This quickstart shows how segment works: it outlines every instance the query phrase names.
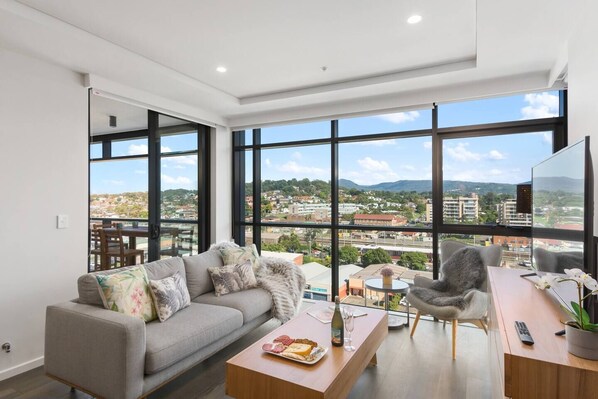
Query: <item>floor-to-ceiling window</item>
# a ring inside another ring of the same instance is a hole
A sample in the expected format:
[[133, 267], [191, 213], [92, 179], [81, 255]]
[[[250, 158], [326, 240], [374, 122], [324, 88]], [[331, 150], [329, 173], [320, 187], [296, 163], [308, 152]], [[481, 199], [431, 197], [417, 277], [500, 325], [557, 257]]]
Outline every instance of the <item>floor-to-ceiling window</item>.
[[[516, 185], [530, 180], [531, 167], [566, 144], [563, 92], [547, 92], [438, 105], [432, 108], [380, 115], [234, 131], [234, 239], [241, 244], [255, 243], [262, 252], [282, 254], [302, 266], [307, 278], [306, 298], [330, 300], [336, 293], [349, 302], [383, 307], [382, 296], [366, 289], [364, 283], [367, 278], [377, 276], [382, 265], [390, 265], [402, 278], [411, 279], [416, 273], [436, 277], [439, 269], [439, 243], [448, 237], [476, 245], [498, 244], [504, 247], [503, 267], [527, 267], [529, 263], [530, 214], [517, 214], [515, 199]], [[390, 308], [403, 309], [402, 304], [397, 297]]]
[[118, 244], [112, 243], [101, 247], [101, 233], [121, 232], [124, 250], [137, 250], [137, 257], [126, 258], [128, 263], [154, 260], [166, 257], [196, 254], [208, 245], [209, 218], [208, 190], [209, 186], [207, 168], [209, 163], [208, 144], [209, 132], [206, 126], [96, 96], [90, 94], [90, 270], [124, 265], [118, 256], [106, 257], [106, 249], [115, 252]]

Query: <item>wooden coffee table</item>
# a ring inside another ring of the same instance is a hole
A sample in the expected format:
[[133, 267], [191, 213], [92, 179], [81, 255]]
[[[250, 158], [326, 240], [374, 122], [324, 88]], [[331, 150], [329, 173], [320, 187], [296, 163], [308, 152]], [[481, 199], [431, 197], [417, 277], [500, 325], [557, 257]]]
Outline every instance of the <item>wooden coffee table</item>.
[[[273, 331], [229, 360], [226, 366], [226, 394], [237, 399], [259, 399], [274, 398], [297, 399], [324, 398], [345, 398], [365, 368], [370, 364], [376, 364], [376, 351], [388, 333], [386, 311], [367, 308], [367, 315], [355, 319], [355, 326], [352, 336], [356, 352], [347, 352], [341, 347], [333, 347], [330, 342], [330, 324], [325, 324], [304, 312]], [[329, 348], [328, 353], [315, 365], [306, 365], [263, 352], [262, 345], [283, 334], [296, 338], [307, 338]], [[332, 304], [328, 302], [320, 302], [309, 308], [309, 312]]]

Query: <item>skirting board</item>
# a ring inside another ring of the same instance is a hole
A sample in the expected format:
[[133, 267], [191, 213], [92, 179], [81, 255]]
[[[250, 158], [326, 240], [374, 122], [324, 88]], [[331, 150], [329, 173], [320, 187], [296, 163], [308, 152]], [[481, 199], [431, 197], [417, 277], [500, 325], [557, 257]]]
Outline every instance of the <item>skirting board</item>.
[[42, 356], [40, 357], [21, 364], [5, 370], [0, 372], [0, 381], [4, 380], [25, 372], [31, 370], [44, 364], [44, 357]]

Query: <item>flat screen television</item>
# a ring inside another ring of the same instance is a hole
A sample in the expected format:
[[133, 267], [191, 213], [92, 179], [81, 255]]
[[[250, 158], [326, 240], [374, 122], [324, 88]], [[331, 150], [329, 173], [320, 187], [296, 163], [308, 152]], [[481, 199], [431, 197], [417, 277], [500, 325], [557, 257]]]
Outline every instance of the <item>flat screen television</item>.
[[[585, 139], [566, 147], [532, 168], [532, 265], [539, 272], [564, 273], [564, 269], [578, 268], [596, 277], [595, 250], [593, 231], [594, 202], [593, 169], [590, 151], [590, 139], [588, 135]], [[593, 304], [587, 304], [588, 309], [594, 316], [594, 321], [598, 316], [598, 308]]]

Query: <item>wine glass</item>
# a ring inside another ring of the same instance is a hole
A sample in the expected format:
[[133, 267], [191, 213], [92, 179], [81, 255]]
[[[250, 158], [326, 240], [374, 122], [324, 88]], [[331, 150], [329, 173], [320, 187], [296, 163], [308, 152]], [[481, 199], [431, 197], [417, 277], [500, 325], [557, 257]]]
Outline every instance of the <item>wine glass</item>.
[[354, 329], [354, 316], [353, 309], [346, 307], [344, 314], [344, 326], [347, 333], [346, 344], [343, 348], [347, 351], [355, 351], [355, 347], [352, 344], [352, 339], [351, 334]]

